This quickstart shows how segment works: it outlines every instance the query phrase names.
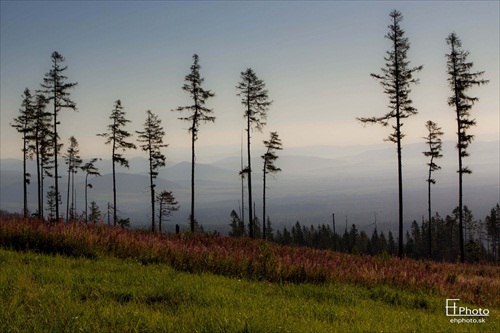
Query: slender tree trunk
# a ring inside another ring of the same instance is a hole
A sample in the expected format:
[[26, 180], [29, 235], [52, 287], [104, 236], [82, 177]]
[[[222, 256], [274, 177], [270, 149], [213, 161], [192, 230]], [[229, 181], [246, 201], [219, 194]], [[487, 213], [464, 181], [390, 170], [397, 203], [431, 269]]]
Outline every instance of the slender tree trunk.
[[116, 179], [115, 164], [115, 160], [114, 156], [115, 152], [115, 144], [113, 140], [113, 151], [112, 164], [113, 184], [113, 224], [115, 227], [117, 223], [117, 219], [116, 198]]
[[[459, 235], [460, 255], [460, 259], [461, 263], [465, 263], [464, 237], [463, 230], [463, 203], [462, 180], [462, 149], [461, 136], [462, 130], [460, 114], [459, 96], [458, 91], [457, 74], [458, 70], [457, 69], [456, 58], [454, 58], [453, 61], [454, 84], [453, 88], [455, 96], [455, 105], [457, 121], [457, 125], [458, 145], [457, 143], [459, 166], [458, 170], [459, 178]], [[452, 54], [455, 54], [454, 44], [452, 44]]]
[[70, 198], [70, 187], [71, 181], [70, 183], [71, 167], [71, 161], [68, 161], [68, 178], [67, 195], [67, 199], [66, 216], [66, 221], [69, 221], [69, 216]]
[[243, 172], [244, 168], [243, 157], [243, 134], [242, 132], [241, 143], [240, 157], [241, 159], [241, 206], [241, 211], [240, 213], [241, 221], [243, 225], [243, 232], [242, 236], [244, 236], [245, 232], [245, 220], [244, 215], [245, 217], [244, 206], [244, 177], [245, 173]]
[[[431, 168], [429, 168], [428, 190], [428, 238], [428, 242], [429, 258], [432, 259], [432, 223], [431, 196]], [[431, 160], [431, 165], [432, 163], [432, 158]]]
[[[156, 232], [155, 217], [155, 207], [154, 203], [155, 195], [155, 186], [153, 182], [153, 177], [152, 160], [152, 156], [151, 147], [149, 150], [150, 173], [150, 182], [151, 202], [152, 222], [152, 232], [154, 233]], [[149, 144], [150, 148], [151, 146], [151, 141]]]
[[401, 140], [399, 128], [400, 124], [399, 123], [399, 116], [397, 117], [398, 129], [398, 144], [397, 142], [398, 148], [397, 147], [398, 155], [398, 177], [399, 199], [399, 253], [399, 257], [402, 258], [403, 256], [403, 192], [402, 171]]
[[27, 189], [27, 169], [26, 165], [27, 153], [27, 144], [26, 133], [23, 133], [23, 217], [27, 219], [28, 213], [28, 208]]
[[160, 199], [159, 204], [159, 233], [162, 234], [162, 218], [163, 204], [162, 199]]
[[[74, 199], [73, 204], [73, 219], [76, 219], [77, 217], [77, 196], [76, 189], [74, 189], [73, 190]], [[72, 179], [73, 187], [74, 188], [74, 174], [73, 176], [73, 181]]]
[[458, 143], [459, 167], [459, 173], [458, 171], [459, 177], [459, 233], [460, 255], [460, 259], [461, 263], [465, 263], [464, 235], [463, 220], [463, 191], [462, 187], [463, 183], [462, 160], [462, 150], [460, 141], [461, 129], [460, 130], [461, 124], [460, 120], [458, 117], [458, 110], [457, 112], [458, 134], [459, 145]]
[[85, 222], [87, 225], [88, 221], [88, 200], [87, 202], [88, 196], [88, 173], [86, 174], [85, 183]]
[[248, 164], [248, 172], [247, 176], [248, 184], [248, 199], [249, 205], [248, 203], [249, 217], [249, 234], [250, 238], [254, 238], [254, 225], [252, 205], [252, 192], [251, 175], [252, 171], [251, 166], [251, 148], [250, 150], [251, 144], [250, 145], [251, 136], [250, 115], [251, 109], [250, 111], [249, 100], [248, 98], [247, 109], [248, 114], [247, 117], [247, 142]]
[[38, 129], [36, 129], [35, 136], [35, 147], [37, 174], [37, 192], [38, 214], [38, 218], [43, 220], [43, 206], [41, 201], [41, 197], [43, 194], [43, 192], [41, 192], [41, 187], [40, 166], [40, 158], [39, 153], [40, 155], [39, 148]]
[[196, 161], [195, 152], [195, 141], [196, 137], [195, 122], [196, 116], [193, 120], [192, 141], [192, 154], [191, 159], [192, 157], [191, 174], [191, 207], [190, 222], [191, 232], [194, 233], [195, 229], [194, 219], [195, 219], [194, 213], [195, 201], [195, 159]]
[[44, 178], [45, 180], [44, 171], [45, 165], [43, 161], [44, 157], [42, 155], [40, 167], [41, 172], [40, 183], [40, 192], [41, 196], [40, 201], [42, 210], [39, 213], [42, 219], [43, 221], [44, 219], [44, 215], [43, 211], [44, 203], [43, 197], [44, 199]]
[[403, 259], [403, 250], [404, 252], [403, 243], [403, 190], [402, 173], [401, 132], [401, 112], [400, 97], [401, 89], [399, 79], [400, 71], [398, 59], [398, 54], [400, 53], [398, 49], [397, 38], [394, 38], [395, 69], [396, 83], [395, 81], [396, 104], [396, 127], [397, 145], [398, 167], [398, 189], [399, 193], [398, 197], [399, 201], [399, 234], [398, 247], [399, 257]]
[[266, 196], [266, 160], [264, 163], [263, 182], [263, 230], [263, 239], [266, 239]]
[[74, 171], [72, 171], [71, 176], [71, 205], [72, 213], [71, 211], [72, 217], [72, 219], [75, 220], [76, 216], [76, 194], [74, 184], [74, 178], [75, 174]]
[[54, 186], [56, 200], [55, 205], [55, 218], [58, 223], [59, 221], [59, 203], [58, 196], [59, 198], [58, 176], [58, 146], [57, 119], [57, 92], [55, 88], [54, 93], [54, 102], [53, 100], [54, 108], [54, 162], [54, 166], [55, 188]]

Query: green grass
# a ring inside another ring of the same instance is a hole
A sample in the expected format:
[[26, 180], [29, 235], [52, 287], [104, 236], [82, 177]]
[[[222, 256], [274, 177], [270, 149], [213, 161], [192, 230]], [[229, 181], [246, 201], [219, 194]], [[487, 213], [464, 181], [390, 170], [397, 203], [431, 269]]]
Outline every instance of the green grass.
[[24, 253], [0, 249], [0, 332], [496, 332], [500, 332], [499, 309], [490, 308], [490, 316], [485, 324], [452, 324], [444, 314], [444, 298], [425, 291], [408, 291], [388, 286], [365, 287], [347, 284], [329, 284], [321, 285], [261, 282], [223, 277], [206, 273], [194, 274], [176, 271], [166, 264], [153, 264], [145, 265], [133, 260], [102, 257], [92, 259], [55, 256], [29, 252]]

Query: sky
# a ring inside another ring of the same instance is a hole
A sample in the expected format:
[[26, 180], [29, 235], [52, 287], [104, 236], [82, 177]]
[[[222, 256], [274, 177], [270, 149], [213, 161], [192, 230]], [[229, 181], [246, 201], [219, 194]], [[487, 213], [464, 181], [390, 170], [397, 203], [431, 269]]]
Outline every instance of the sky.
[[[499, 109], [500, 2], [494, 1], [255, 1], [2, 1], [0, 17], [1, 158], [21, 158], [21, 136], [9, 124], [18, 114], [24, 89], [36, 90], [49, 70], [51, 53], [56, 50], [66, 58], [68, 82], [78, 82], [70, 97], [77, 103], [78, 111], [63, 110], [60, 115], [60, 135], [64, 144], [72, 134], [79, 140], [81, 157], [108, 157], [112, 152], [96, 134], [105, 132], [114, 102], [120, 99], [131, 122], [127, 128], [131, 133], [142, 129], [148, 109], [159, 116], [166, 133], [164, 141], [170, 145], [166, 152], [177, 152], [180, 160], [189, 160], [190, 144], [189, 125], [179, 120], [180, 114], [171, 110], [190, 104], [189, 96], [181, 89], [195, 53], [199, 55], [204, 86], [217, 95], [206, 103], [215, 113], [216, 123], [201, 125], [197, 149], [202, 164], [210, 155], [239, 152], [244, 125], [243, 109], [236, 88], [242, 71], [252, 68], [265, 83], [272, 101], [264, 133], [253, 133], [253, 147], [259, 148], [270, 131], [278, 131], [285, 148], [318, 145], [368, 145], [382, 142], [391, 130], [377, 125], [364, 127], [354, 118], [380, 116], [387, 112], [388, 99], [379, 83], [369, 73], [379, 73], [391, 43], [384, 37], [388, 31], [390, 10], [396, 9], [402, 12], [404, 19], [401, 24], [411, 44], [408, 56], [412, 66], [424, 65], [423, 71], [417, 74], [421, 84], [412, 87], [411, 98], [420, 114], [405, 121], [403, 144], [422, 141], [426, 134], [425, 121], [432, 120], [443, 128], [445, 140], [455, 140], [456, 124], [454, 111], [446, 104], [450, 91], [446, 81], [446, 38], [449, 33], [456, 32], [474, 65], [474, 70], [483, 71], [490, 84], [469, 91], [480, 100], [471, 111], [478, 123], [471, 131], [478, 141], [499, 140]], [[125, 156], [138, 156], [143, 153], [138, 150]]]

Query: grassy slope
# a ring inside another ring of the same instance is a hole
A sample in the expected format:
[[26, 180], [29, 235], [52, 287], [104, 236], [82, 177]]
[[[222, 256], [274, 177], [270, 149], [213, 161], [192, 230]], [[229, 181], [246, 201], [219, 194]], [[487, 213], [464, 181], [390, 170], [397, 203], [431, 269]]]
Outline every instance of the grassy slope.
[[486, 324], [451, 324], [444, 313], [444, 298], [422, 291], [405, 291], [387, 286], [367, 287], [345, 284], [312, 285], [308, 284], [285, 284], [232, 279], [205, 273], [191, 274], [177, 271], [164, 264], [143, 265], [136, 261], [104, 257], [97, 259], [74, 258], [0, 250], [0, 332], [105, 332], [109, 331], [128, 332], [351, 332], [366, 331], [375, 332], [499, 332], [500, 328], [498, 309], [490, 309], [491, 315]]

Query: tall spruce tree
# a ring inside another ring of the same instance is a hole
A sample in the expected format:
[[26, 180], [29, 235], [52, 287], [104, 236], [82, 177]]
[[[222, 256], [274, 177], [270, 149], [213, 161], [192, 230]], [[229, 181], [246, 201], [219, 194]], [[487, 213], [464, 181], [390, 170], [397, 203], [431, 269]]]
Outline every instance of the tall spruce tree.
[[461, 263], [465, 261], [464, 235], [463, 218], [463, 175], [472, 173], [471, 169], [463, 165], [463, 158], [469, 156], [467, 149], [469, 145], [473, 140], [474, 136], [467, 133], [468, 128], [476, 125], [475, 119], [470, 118], [470, 111], [475, 103], [478, 101], [478, 97], [473, 97], [466, 95], [467, 90], [475, 86], [479, 86], [488, 83], [488, 80], [481, 79], [485, 71], [476, 72], [472, 72], [473, 63], [466, 61], [470, 53], [462, 49], [462, 45], [461, 41], [455, 33], [450, 33], [446, 39], [446, 41], [450, 48], [450, 53], [446, 54], [447, 64], [448, 83], [452, 91], [452, 96], [448, 98], [448, 105], [454, 108], [456, 114], [458, 142], [457, 141], [458, 159], [459, 166], [458, 171], [459, 177], [459, 229], [460, 251], [460, 257]]
[[97, 176], [101, 176], [99, 172], [97, 167], [93, 164], [98, 160], [102, 160], [97, 158], [92, 158], [92, 159], [81, 167], [82, 171], [84, 171], [86, 175], [85, 178], [85, 222], [88, 223], [88, 188], [92, 188], [92, 185], [88, 183], [88, 176], [90, 175]]
[[436, 183], [435, 179], [432, 178], [432, 172], [436, 171], [442, 168], [435, 163], [435, 159], [441, 158], [443, 155], [441, 154], [442, 148], [442, 144], [441, 137], [444, 133], [442, 132], [440, 127], [435, 123], [430, 120], [426, 122], [426, 127], [428, 131], [428, 135], [424, 138], [429, 148], [429, 150], [422, 153], [427, 157], [430, 157], [430, 161], [427, 164], [429, 168], [427, 181], [428, 185], [428, 252], [429, 258], [432, 258], [432, 220], [431, 197], [431, 185]]
[[34, 107], [34, 116], [32, 137], [32, 141], [30, 148], [34, 153], [36, 161], [37, 183], [37, 205], [38, 203], [37, 215], [39, 219], [43, 219], [44, 214], [43, 211], [43, 204], [44, 188], [43, 183], [47, 162], [51, 159], [50, 152], [52, 147], [51, 140], [53, 134], [51, 130], [52, 123], [51, 122], [51, 113], [46, 111], [47, 101], [44, 95], [39, 93], [35, 96]]
[[[52, 67], [43, 80], [41, 93], [42, 91], [44, 93], [48, 101], [52, 102], [53, 108], [53, 135], [54, 157], [53, 167], [54, 169], [54, 189], [56, 197], [60, 196], [58, 184], [59, 177], [58, 174], [58, 153], [61, 146], [59, 145], [58, 141], [59, 137], [57, 127], [60, 123], [57, 117], [60, 111], [65, 108], [67, 108], [77, 111], [76, 104], [70, 98], [69, 90], [75, 87], [78, 83], [66, 83], [67, 77], [63, 74], [67, 70], [67, 66], [62, 66], [66, 59], [58, 52], [53, 52], [51, 56]], [[55, 200], [55, 211], [56, 219], [59, 219], [59, 200]]]
[[[68, 147], [64, 156], [65, 162], [68, 166], [68, 178], [66, 216], [66, 221], [73, 219], [75, 215], [74, 208], [74, 203], [74, 173], [75, 175], [82, 162], [82, 160], [79, 155], [79, 146], [78, 142], [74, 136], [69, 137], [69, 143]], [[70, 205], [72, 210], [70, 213]], [[70, 203], [70, 196], [71, 198], [71, 206]]]
[[33, 97], [29, 89], [27, 87], [24, 91], [21, 109], [19, 109], [19, 117], [14, 118], [14, 122], [9, 124], [14, 128], [22, 135], [23, 146], [22, 150], [23, 154], [23, 217], [27, 218], [29, 213], [28, 204], [28, 190], [27, 188], [30, 182], [31, 175], [27, 172], [27, 160], [32, 158], [32, 153], [30, 149], [30, 141], [32, 140], [32, 136], [34, 119], [34, 112]]
[[107, 138], [105, 144], [112, 144], [112, 164], [113, 186], [113, 225], [116, 226], [119, 221], [117, 215], [116, 170], [116, 166], [117, 162], [121, 167], [129, 168], [128, 160], [124, 158], [122, 153], [118, 151], [124, 151], [128, 149], [136, 149], [136, 145], [125, 140], [133, 135], [123, 129], [126, 124], [131, 121], [125, 118], [125, 111], [123, 111], [123, 107], [120, 100], [116, 100], [110, 118], [113, 122], [108, 127], [108, 132], [96, 135]]
[[203, 89], [202, 85], [204, 81], [200, 74], [199, 58], [197, 54], [193, 54], [193, 64], [190, 68], [190, 73], [185, 78], [186, 82], [181, 89], [188, 93], [193, 103], [187, 106], [178, 107], [175, 111], [190, 113], [190, 116], [178, 118], [190, 123], [189, 131], [191, 135], [192, 152], [191, 157], [191, 203], [190, 224], [191, 232], [195, 232], [195, 215], [194, 211], [195, 205], [195, 162], [196, 158], [195, 151], [195, 143], [198, 138], [198, 134], [200, 123], [214, 122], [213, 109], [207, 108], [205, 105], [208, 99], [213, 97], [216, 95], [212, 91]]
[[279, 137], [277, 132], [271, 132], [269, 140], [264, 140], [263, 142], [266, 148], [266, 153], [261, 156], [263, 160], [263, 219], [262, 217], [263, 225], [263, 232], [262, 230], [263, 239], [266, 239], [266, 178], [267, 174], [274, 174], [281, 171], [280, 167], [276, 167], [274, 163], [278, 157], [276, 154], [276, 150], [282, 150], [282, 143]]
[[140, 147], [148, 153], [150, 184], [151, 201], [152, 233], [156, 232], [155, 213], [155, 186], [154, 181], [158, 174], [158, 169], [165, 166], [165, 157], [161, 152], [161, 148], [167, 147], [169, 144], [163, 144], [163, 138], [165, 133], [161, 124], [161, 120], [148, 109], [146, 120], [144, 124], [144, 131], [135, 131], [138, 135], [138, 141], [143, 143]]
[[242, 97], [241, 102], [245, 109], [244, 114], [244, 118], [246, 118], [247, 146], [248, 165], [241, 171], [247, 174], [248, 186], [248, 193], [249, 229], [249, 234], [251, 238], [254, 238], [254, 224], [252, 190], [252, 179], [251, 175], [252, 171], [251, 164], [251, 133], [254, 129], [262, 133], [262, 128], [266, 125], [267, 113], [272, 102], [268, 96], [268, 92], [265, 88], [265, 82], [257, 77], [254, 71], [250, 67], [247, 70], [241, 73], [240, 78], [241, 80], [236, 87], [240, 92], [236, 95]]
[[389, 32], [385, 37], [391, 41], [391, 47], [384, 59], [386, 62], [386, 68], [381, 68], [382, 74], [372, 74], [370, 75], [379, 81], [389, 98], [388, 112], [384, 115], [380, 117], [362, 118], [356, 118], [364, 124], [380, 124], [385, 127], [391, 125], [394, 132], [390, 134], [386, 140], [397, 144], [398, 175], [399, 205], [399, 241], [398, 246], [399, 256], [403, 258], [403, 189], [402, 166], [402, 140], [404, 136], [401, 130], [404, 119], [417, 114], [417, 110], [412, 105], [412, 101], [409, 96], [411, 91], [410, 85], [418, 83], [418, 79], [413, 78], [413, 74], [421, 70], [424, 66], [410, 67], [410, 63], [407, 59], [407, 55], [410, 45], [404, 31], [401, 27], [400, 24], [403, 19], [401, 12], [394, 10], [390, 13], [391, 23], [389, 26]]

